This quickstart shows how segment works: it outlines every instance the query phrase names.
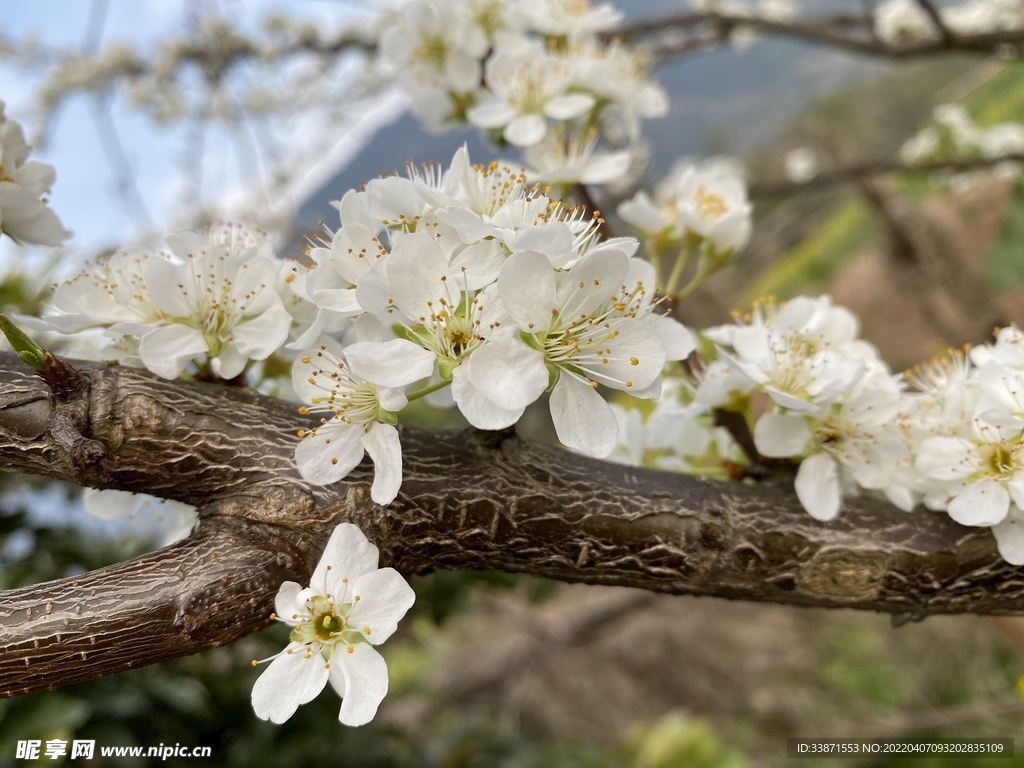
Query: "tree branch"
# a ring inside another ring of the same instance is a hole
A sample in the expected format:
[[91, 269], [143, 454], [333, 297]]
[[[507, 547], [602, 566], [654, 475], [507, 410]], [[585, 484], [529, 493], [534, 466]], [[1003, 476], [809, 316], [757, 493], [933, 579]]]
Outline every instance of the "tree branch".
[[826, 171], [803, 183], [783, 181], [754, 182], [749, 185], [749, 194], [753, 197], [783, 196], [808, 191], [820, 191], [844, 184], [856, 182], [870, 177], [893, 173], [914, 173], [925, 174], [945, 171], [958, 172], [986, 169], [1005, 163], [1015, 162], [1024, 164], [1024, 153], [1013, 153], [989, 158], [971, 158], [952, 160], [939, 160], [920, 163], [906, 163], [898, 159], [873, 160], [849, 165]]
[[655, 591], [815, 606], [872, 609], [913, 617], [956, 612], [1009, 613], [1024, 611], [1024, 579], [1000, 558], [988, 530], [963, 528], [941, 513], [906, 514], [872, 498], [850, 500], [838, 521], [823, 525], [804, 513], [792, 491], [792, 477], [774, 484], [718, 483], [690, 476], [605, 463], [499, 433], [402, 429], [404, 480], [400, 497], [389, 507], [374, 506], [369, 496], [373, 468], [366, 461], [341, 483], [322, 488], [308, 487], [294, 466], [295, 430], [308, 425], [292, 405], [237, 388], [158, 379], [145, 372], [116, 366], [78, 365], [89, 382], [67, 406], [84, 416], [75, 427], [103, 448], [98, 458], [73, 456], [49, 430], [55, 404], [46, 385], [11, 353], [0, 354], [0, 466], [100, 487], [152, 493], [199, 506], [199, 532], [169, 549], [85, 575], [22, 588], [0, 595], [0, 695], [14, 695], [188, 654], [235, 639], [269, 622], [274, 590], [284, 579], [306, 582], [333, 526], [347, 519], [360, 525], [380, 547], [383, 561], [410, 575], [440, 568], [498, 569], [570, 581], [639, 587]]
[[900, 60], [953, 51], [962, 51], [986, 55], [996, 53], [1010, 46], [1020, 49], [1024, 42], [1024, 29], [1010, 30], [963, 35], [945, 35], [913, 41], [890, 43], [876, 37], [872, 26], [873, 17], [845, 13], [791, 20], [772, 19], [760, 16], [716, 11], [701, 12], [683, 11], [641, 20], [622, 26], [605, 37], [621, 39], [633, 45], [643, 44], [654, 59], [666, 59], [704, 51], [725, 43], [736, 28], [745, 27], [763, 34], [790, 38], [867, 55]]

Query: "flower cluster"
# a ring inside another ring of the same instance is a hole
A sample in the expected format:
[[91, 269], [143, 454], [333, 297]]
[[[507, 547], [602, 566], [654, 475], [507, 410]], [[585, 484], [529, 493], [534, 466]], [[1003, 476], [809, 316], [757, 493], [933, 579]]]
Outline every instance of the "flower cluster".
[[[954, 34], [973, 35], [1020, 29], [1024, 24], [1024, 2], [1020, 0], [966, 0], [937, 8], [943, 25]], [[900, 43], [939, 38], [940, 32], [933, 20], [921, 4], [915, 0], [886, 0], [875, 9], [874, 16], [875, 32], [880, 39], [889, 43]]]
[[300, 265], [275, 259], [269, 239], [258, 232], [233, 224], [218, 226], [204, 234], [185, 232], [168, 238], [169, 253], [153, 254], [143, 249], [130, 249], [106, 255], [89, 263], [76, 277], [54, 288], [48, 312], [34, 326], [69, 334], [100, 328], [109, 344], [97, 350], [97, 356], [117, 359], [127, 364], [143, 365], [164, 378], [175, 378], [188, 368], [229, 381], [241, 375], [253, 361], [265, 360], [286, 342], [299, 313], [295, 306], [304, 300], [291, 289]]
[[[648, 78], [647, 66], [638, 52], [618, 43], [604, 43], [599, 35], [616, 27], [622, 15], [607, 3], [594, 6], [583, 0], [413, 0], [384, 21], [379, 43], [384, 61], [411, 99], [411, 110], [433, 131], [468, 123], [480, 129], [495, 142], [520, 148], [534, 180], [565, 184], [577, 182], [604, 183], [621, 178], [629, 168], [634, 154], [621, 148], [637, 143], [642, 119], [666, 116], [669, 106], [663, 89]], [[619, 151], [595, 151], [599, 134]]]
[[753, 436], [757, 451], [768, 458], [801, 458], [796, 484], [797, 495], [808, 512], [819, 520], [831, 520], [839, 514], [843, 491], [859, 488], [882, 490], [898, 500], [907, 495], [890, 470], [907, 454], [902, 435], [892, 427], [900, 408], [899, 386], [871, 345], [858, 338], [858, 321], [848, 310], [832, 305], [827, 296], [816, 299], [800, 297], [782, 306], [769, 302], [757, 303], [750, 314], [733, 324], [707, 329], [704, 334], [718, 345], [719, 359], [710, 365], [696, 393], [696, 400], [711, 406], [747, 405], [753, 389], [767, 394], [769, 403], [754, 425]]
[[[905, 162], [914, 163], [936, 159], [975, 158], [999, 158], [1009, 155], [1024, 154], [1024, 124], [1010, 121], [986, 127], [978, 126], [962, 106], [953, 104], [947, 104], [936, 107], [933, 113], [933, 123], [926, 126], [904, 144], [900, 151], [900, 156]], [[997, 165], [995, 169], [998, 174], [1007, 178], [1018, 178], [1022, 173], [1021, 162], [1008, 160]], [[962, 184], [971, 182], [971, 174], [958, 174], [958, 182]]]
[[56, 214], [48, 207], [46, 195], [50, 192], [56, 178], [55, 169], [51, 165], [27, 160], [32, 148], [26, 143], [22, 126], [4, 115], [4, 103], [0, 100], [0, 231], [18, 242], [51, 246], [59, 245], [72, 234], [65, 230]]
[[258, 718], [280, 724], [288, 720], [301, 704], [308, 703], [323, 690], [328, 681], [343, 700], [338, 720], [346, 725], [359, 726], [372, 720], [389, 687], [386, 660], [373, 648], [388, 639], [415, 600], [415, 593], [400, 574], [392, 568], [378, 569], [379, 552], [356, 525], [344, 523], [335, 528], [306, 589], [291, 580], [282, 584], [276, 597], [274, 618], [292, 628], [289, 645], [272, 658], [271, 664], [257, 680], [252, 691], [252, 706]]
[[[648, 255], [660, 269], [661, 255], [679, 250], [673, 274], [665, 281], [658, 280], [667, 295], [682, 296], [725, 263], [749, 241], [753, 228], [753, 207], [748, 198], [744, 171], [739, 164], [729, 158], [714, 158], [701, 162], [679, 161], [668, 176], [655, 186], [653, 197], [645, 190], [640, 190], [630, 199], [620, 204], [618, 211], [620, 217], [643, 234]], [[694, 251], [699, 254], [696, 273], [688, 286], [680, 293], [676, 292], [677, 283], [689, 255]]]
[[[509, 427], [546, 391], [551, 391], [550, 408], [558, 438], [573, 450], [605, 457], [616, 447], [616, 416], [597, 389], [600, 385], [650, 398], [658, 396], [664, 362], [685, 358], [695, 346], [692, 336], [683, 326], [655, 312], [653, 267], [632, 257], [639, 243], [629, 237], [598, 241], [597, 220], [548, 197], [538, 185], [529, 186], [523, 173], [497, 164], [473, 165], [462, 148], [444, 173], [437, 167], [411, 168], [408, 176], [376, 179], [337, 202], [342, 225], [309, 251], [313, 266], [303, 286], [319, 317], [294, 346], [305, 347], [293, 367], [293, 386], [305, 403], [304, 412], [321, 414], [320, 424], [302, 432], [296, 460], [305, 479], [315, 483], [332, 482], [347, 475], [367, 450], [377, 467], [371, 496], [379, 503], [389, 503], [399, 491], [402, 463], [395, 415], [411, 400], [450, 386], [451, 401], [472, 425], [485, 430]], [[345, 347], [317, 339], [324, 323], [346, 319], [355, 327]], [[407, 394], [404, 387], [420, 381], [423, 388]]]

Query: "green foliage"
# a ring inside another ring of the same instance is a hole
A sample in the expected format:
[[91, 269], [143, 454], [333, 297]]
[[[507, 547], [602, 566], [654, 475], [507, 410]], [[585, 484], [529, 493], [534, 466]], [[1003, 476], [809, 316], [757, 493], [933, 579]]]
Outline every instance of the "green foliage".
[[1001, 290], [1008, 290], [1024, 283], [1024, 185], [1018, 183], [1014, 188], [1003, 219], [999, 235], [987, 254], [985, 272], [990, 282]]
[[836, 687], [841, 695], [862, 699], [879, 706], [895, 708], [903, 704], [908, 692], [908, 678], [895, 668], [884, 655], [879, 636], [866, 631], [855, 625], [838, 624], [828, 627], [819, 640], [820, 668], [824, 679]]
[[690, 718], [682, 712], [671, 712], [652, 725], [635, 727], [622, 745], [611, 752], [617, 759], [615, 764], [627, 768], [746, 768], [749, 764], [746, 758], [722, 745], [712, 727], [704, 721]]
[[963, 100], [964, 105], [978, 124], [984, 127], [1008, 121], [1020, 121], [1024, 112], [1024, 64], [1017, 62], [1009, 62], [1001, 65], [996, 74], [980, 85]]
[[760, 297], [770, 295], [780, 299], [787, 299], [804, 292], [813, 292], [814, 288], [829, 280], [847, 260], [870, 242], [875, 232], [871, 217], [864, 202], [857, 198], [851, 198], [838, 207], [825, 222], [800, 243], [786, 251], [775, 264], [748, 287], [739, 302], [743, 307]]

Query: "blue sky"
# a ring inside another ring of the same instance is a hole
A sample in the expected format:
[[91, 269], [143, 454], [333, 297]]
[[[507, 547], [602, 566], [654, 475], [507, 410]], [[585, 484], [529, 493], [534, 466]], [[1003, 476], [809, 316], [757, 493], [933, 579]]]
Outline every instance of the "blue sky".
[[[72, 98], [60, 110], [47, 143], [35, 151], [32, 158], [53, 164], [58, 173], [50, 203], [75, 236], [70, 244], [76, 253], [87, 255], [104, 248], [121, 246], [151, 225], [158, 232], [172, 231], [183, 212], [183, 194], [187, 187], [182, 161], [190, 145], [185, 127], [158, 126], [146, 115], [132, 110], [122, 94], [111, 101], [111, 120], [133, 173], [145, 213], [118, 194], [115, 175], [102, 145], [93, 100], [83, 96]], [[338, 26], [370, 6], [369, 2], [349, 3], [320, 0], [219, 0], [108, 0], [101, 44], [123, 41], [144, 54], [162, 40], [184, 33], [187, 7], [221, 15], [248, 29], [256, 29], [267, 13], [286, 10], [292, 17], [313, 20], [327, 30]], [[0, 26], [5, 36], [16, 38], [31, 33], [47, 46], [81, 48], [95, 0], [46, 0], [35, 3], [6, 3]], [[207, 132], [202, 164], [204, 200], [209, 203], [260, 183], [260, 168], [246, 136], [233, 135], [227, 128], [215, 127]], [[0, 98], [7, 103], [6, 115], [22, 122], [31, 137], [40, 125], [33, 97], [41, 79], [0, 60]], [[286, 151], [294, 136], [278, 136]]]

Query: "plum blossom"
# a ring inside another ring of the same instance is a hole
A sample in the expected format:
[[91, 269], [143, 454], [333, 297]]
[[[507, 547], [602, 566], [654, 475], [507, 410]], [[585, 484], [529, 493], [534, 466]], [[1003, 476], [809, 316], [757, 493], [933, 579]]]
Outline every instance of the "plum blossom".
[[[307, 405], [299, 409], [302, 414], [325, 413], [319, 426], [297, 431], [301, 441], [296, 449], [296, 463], [303, 478], [316, 485], [330, 484], [348, 476], [368, 451], [374, 463], [374, 477], [370, 496], [377, 504], [388, 504], [396, 497], [402, 481], [402, 461], [396, 413], [406, 407], [407, 399], [402, 389], [404, 385], [428, 376], [433, 368], [433, 356], [404, 339], [395, 339], [379, 348], [368, 341], [357, 342], [342, 350], [338, 344], [324, 344], [301, 355], [292, 366], [292, 383], [296, 393]], [[356, 361], [370, 367], [373, 372], [388, 379], [390, 386], [376, 386], [360, 375], [360, 366]]]
[[656, 187], [654, 199], [644, 189], [618, 207], [619, 216], [642, 232], [656, 253], [669, 246], [693, 238], [699, 243], [706, 243], [717, 255], [726, 256], [745, 246], [752, 233], [752, 206], [747, 198], [746, 185], [741, 172], [734, 164], [718, 160], [711, 160], [697, 165], [683, 161]]
[[467, 113], [468, 121], [479, 128], [500, 130], [502, 138], [518, 147], [528, 147], [542, 142], [547, 130], [547, 120], [569, 120], [581, 117], [595, 106], [597, 100], [591, 94], [570, 91], [573, 82], [574, 70], [570, 62], [561, 57], [529, 49], [519, 54], [496, 55], [487, 62], [486, 73], [487, 92]]
[[692, 339], [678, 337], [669, 325], [645, 323], [652, 309], [647, 285], [632, 272], [630, 260], [620, 251], [604, 250], [583, 256], [567, 271], [555, 271], [545, 255], [527, 250], [510, 256], [498, 278], [498, 294], [518, 334], [501, 337], [484, 345], [467, 359], [469, 379], [487, 406], [514, 413], [533, 402], [547, 389], [551, 388], [550, 408], [557, 436], [566, 446], [590, 456], [607, 456], [615, 447], [617, 428], [614, 413], [596, 389], [599, 384], [642, 396], [657, 396], [660, 392], [660, 372], [667, 358], [682, 359], [693, 349]]
[[32, 147], [26, 143], [22, 126], [4, 115], [4, 102], [0, 100], [0, 231], [18, 242], [56, 247], [72, 235], [63, 226], [56, 214], [48, 206], [47, 197], [56, 179], [55, 169], [50, 165], [28, 160]]
[[226, 380], [239, 376], [251, 360], [264, 360], [283, 345], [288, 337], [293, 319], [284, 308], [278, 289], [279, 265], [274, 259], [269, 240], [259, 234], [238, 225], [225, 225], [211, 230], [205, 235], [187, 232], [168, 238], [173, 258], [153, 257], [142, 262], [142, 277], [155, 304], [169, 318], [166, 323], [144, 333], [140, 329], [139, 355], [147, 368], [165, 378], [176, 378], [194, 358], [205, 357], [215, 375]]
[[356, 525], [344, 523], [335, 528], [312, 575], [309, 587], [304, 589], [296, 582], [285, 581], [276, 595], [274, 618], [292, 628], [288, 647], [269, 659], [270, 665], [257, 680], [252, 689], [252, 706], [258, 718], [280, 724], [288, 720], [300, 705], [313, 700], [329, 682], [342, 699], [339, 719], [344, 725], [357, 726], [371, 722], [388, 689], [387, 663], [374, 647], [387, 640], [415, 600], [415, 593], [399, 573], [391, 568], [378, 568], [379, 552]]

